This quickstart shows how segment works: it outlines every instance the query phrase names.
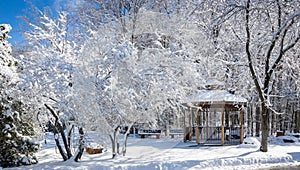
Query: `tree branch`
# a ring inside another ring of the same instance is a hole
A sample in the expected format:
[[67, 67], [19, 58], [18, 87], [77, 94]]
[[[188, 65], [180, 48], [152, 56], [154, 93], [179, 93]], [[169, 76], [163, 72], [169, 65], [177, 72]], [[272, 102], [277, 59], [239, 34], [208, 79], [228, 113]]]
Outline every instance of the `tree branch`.
[[248, 60], [249, 68], [253, 79], [258, 93], [259, 93], [259, 97], [262, 102], [266, 101], [265, 100], [261, 87], [261, 86], [258, 80], [258, 77], [254, 69], [253, 62], [251, 56], [250, 48], [251, 36], [249, 25], [250, 6], [250, 0], [248, 0], [246, 6], [245, 13], [246, 15], [245, 20], [246, 38], [246, 52]]
[[[298, 33], [298, 35], [290, 44], [285, 47], [284, 46], [284, 41], [286, 37], [287, 33], [289, 29], [294, 23], [293, 19], [285, 28], [283, 31], [282, 37], [280, 43], [280, 50], [278, 55], [275, 61], [271, 67], [271, 69], [267, 71], [267, 76], [270, 78], [277, 66], [286, 52], [293, 47], [294, 47], [299, 40], [300, 36]], [[268, 83], [264, 83], [267, 85], [268, 85]], [[266, 89], [266, 86], [265, 87]]]
[[[294, 19], [299, 16], [300, 16], [300, 11], [297, 11], [297, 12], [287, 17], [287, 18], [283, 24], [278, 23], [278, 28], [274, 35], [273, 34], [273, 38], [265, 56], [266, 60], [265, 72], [264, 89], [265, 94], [269, 93], [267, 92], [268, 88], [271, 77], [274, 71], [278, 64], [281, 60], [284, 54], [287, 50], [283, 50], [284, 42], [286, 36], [289, 29], [294, 23]], [[272, 55], [272, 53], [275, 47], [277, 42], [280, 38], [281, 36], [281, 42], [280, 40], [279, 48], [280, 48], [278, 56], [273, 64], [270, 67], [270, 59]], [[296, 43], [299, 39], [299, 37], [297, 37], [294, 42]], [[295, 44], [291, 46], [288, 46], [290, 50]], [[278, 22], [281, 21], [281, 16], [278, 20]], [[281, 11], [279, 11], [277, 12], [281, 14]], [[278, 7], [279, 10], [282, 8]]]

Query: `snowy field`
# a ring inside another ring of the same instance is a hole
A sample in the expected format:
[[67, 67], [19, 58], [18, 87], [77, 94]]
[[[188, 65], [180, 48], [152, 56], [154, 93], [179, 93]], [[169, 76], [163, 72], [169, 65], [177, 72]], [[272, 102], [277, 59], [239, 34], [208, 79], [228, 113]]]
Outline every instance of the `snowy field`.
[[39, 163], [35, 165], [19, 167], [20, 168], [7, 168], [10, 169], [22, 169], [38, 170], [42, 169], [47, 170], [53, 169], [80, 170], [86, 169], [91, 170], [103, 170], [107, 169], [112, 170], [118, 169], [139, 170], [152, 170], [156, 169], [169, 170], [182, 170], [187, 169], [191, 170], [206, 169], [268, 169], [272, 167], [287, 166], [300, 166], [300, 141], [296, 138], [296, 143], [284, 143], [282, 139], [287, 137], [272, 138], [270, 141], [269, 152], [265, 153], [259, 151], [260, 142], [255, 138], [247, 138], [244, 140], [250, 144], [244, 144], [232, 146], [199, 146], [192, 142], [183, 143], [181, 138], [172, 139], [164, 137], [160, 139], [148, 138], [143, 139], [135, 137], [129, 137], [128, 142], [127, 154], [125, 157], [119, 156], [115, 159], [111, 159], [111, 154], [108, 148], [107, 152], [100, 154], [90, 155], [85, 152], [80, 162], [77, 163], [72, 160], [63, 162], [60, 156], [53, 147], [55, 147], [54, 142], [50, 140], [47, 145], [44, 144], [38, 155], [39, 159]]

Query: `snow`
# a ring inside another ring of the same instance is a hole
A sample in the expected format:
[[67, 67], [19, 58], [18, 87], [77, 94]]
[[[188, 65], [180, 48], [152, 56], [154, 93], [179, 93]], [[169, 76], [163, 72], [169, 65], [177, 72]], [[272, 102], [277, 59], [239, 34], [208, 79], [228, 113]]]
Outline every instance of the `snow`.
[[299, 139], [293, 143], [284, 143], [282, 140], [283, 137], [272, 137], [270, 140], [269, 151], [265, 153], [259, 151], [260, 141], [256, 138], [250, 137], [245, 139], [244, 143], [240, 145], [226, 146], [202, 146], [196, 145], [193, 141], [184, 143], [181, 138], [174, 138], [162, 137], [161, 139], [149, 138], [142, 139], [138, 137], [130, 136], [128, 140], [127, 156], [119, 156], [112, 160], [111, 158], [110, 148], [104, 153], [100, 154], [88, 155], [85, 151], [81, 161], [77, 163], [72, 160], [73, 159], [63, 162], [55, 146], [53, 138], [54, 137], [48, 136], [47, 140], [47, 144], [43, 144], [42, 149], [38, 152], [39, 162], [37, 165], [24, 166], [12, 169], [30, 169], [35, 170], [42, 169], [46, 170], [55, 169], [72, 169], [81, 170], [86, 169], [90, 170], [103, 169], [107, 169], [111, 170], [118, 169], [131, 169], [129, 170], [142, 169], [148, 170], [157, 169], [191, 169], [189, 170], [198, 169], [257, 169], [284, 166], [300, 166], [300, 152], [299, 148], [300, 144]]
[[247, 99], [244, 98], [231, 93], [229, 91], [223, 90], [199, 90], [193, 95], [189, 96], [187, 102], [186, 100], [186, 105], [191, 106], [193, 106], [193, 103], [218, 103], [222, 102], [231, 103], [247, 103]]
[[0, 27], [0, 36], [6, 35], [7, 37], [7, 35], [11, 30], [12, 28], [10, 24], [1, 24]]

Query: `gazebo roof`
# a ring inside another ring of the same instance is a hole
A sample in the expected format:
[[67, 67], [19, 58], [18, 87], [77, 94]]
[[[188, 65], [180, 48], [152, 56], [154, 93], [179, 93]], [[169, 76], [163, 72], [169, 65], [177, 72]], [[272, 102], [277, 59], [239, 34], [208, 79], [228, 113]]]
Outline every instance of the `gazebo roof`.
[[244, 98], [236, 95], [226, 90], [199, 90], [193, 95], [189, 96], [187, 101], [186, 102], [181, 105], [183, 105], [187, 107], [197, 108], [200, 107], [210, 107], [213, 105], [220, 105], [220, 107], [223, 105], [235, 107], [238, 106], [243, 106], [247, 104], [247, 99]]

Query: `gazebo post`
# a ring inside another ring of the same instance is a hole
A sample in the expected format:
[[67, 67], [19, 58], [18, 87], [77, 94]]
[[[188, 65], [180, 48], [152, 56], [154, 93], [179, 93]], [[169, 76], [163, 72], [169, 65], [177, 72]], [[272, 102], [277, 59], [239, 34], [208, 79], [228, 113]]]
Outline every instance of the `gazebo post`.
[[205, 114], [207, 115], [205, 115], [206, 119], [206, 131], [205, 138], [207, 141], [209, 137], [208, 132], [209, 125], [207, 124], [209, 123], [208, 118], [208, 111], [207, 109]]
[[221, 122], [222, 120], [221, 133], [221, 144], [224, 145], [225, 141], [224, 143], [225, 135], [224, 122], [224, 108], [222, 111], [222, 118]]
[[244, 140], [244, 113], [243, 109], [241, 109], [240, 114], [240, 143], [242, 144]]

